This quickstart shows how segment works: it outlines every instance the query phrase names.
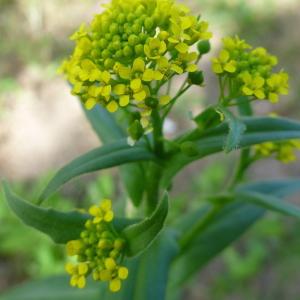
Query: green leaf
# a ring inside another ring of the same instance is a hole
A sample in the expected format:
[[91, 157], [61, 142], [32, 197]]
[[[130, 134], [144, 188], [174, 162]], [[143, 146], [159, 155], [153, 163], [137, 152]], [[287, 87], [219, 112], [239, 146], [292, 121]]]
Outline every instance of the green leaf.
[[[202, 235], [195, 238], [195, 241], [185, 253], [175, 261], [171, 274], [180, 274], [177, 278], [173, 278], [173, 284], [180, 284], [206, 264], [231, 243], [237, 239], [256, 221], [262, 217], [265, 211], [264, 207], [259, 207], [250, 203], [241, 203], [244, 199], [236, 196], [236, 202], [227, 206], [219, 215], [215, 217], [215, 221], [206, 229]], [[276, 197], [286, 197], [291, 195], [300, 190], [300, 179], [265, 181], [251, 183], [240, 185], [236, 190], [240, 192], [251, 192], [255, 191], [266, 197], [273, 195], [277, 201], [281, 201]], [[187, 214], [175, 224], [176, 228], [185, 232], [190, 229], [197, 220], [205, 215], [209, 208], [208, 204], [198, 210]]]
[[300, 208], [292, 204], [286, 203], [287, 202], [282, 202], [279, 198], [269, 195], [267, 195], [255, 192], [247, 192], [249, 193], [243, 192], [237, 192], [236, 195], [240, 200], [241, 201], [249, 202], [262, 207], [266, 209], [281, 213], [282, 214], [295, 217], [300, 219]]
[[[63, 212], [48, 208], [44, 208], [32, 204], [20, 198], [12, 192], [7, 184], [3, 182], [3, 189], [8, 204], [11, 209], [18, 217], [21, 220], [27, 225], [32, 227], [48, 235], [55, 243], [65, 243], [71, 240], [78, 239], [86, 221], [90, 217], [86, 214], [83, 214], [76, 211], [70, 212]], [[121, 231], [128, 226], [138, 222], [134, 219], [115, 218], [114, 225], [117, 231]]]
[[229, 130], [228, 135], [226, 139], [225, 146], [224, 148], [226, 153], [228, 153], [235, 149], [239, 148], [240, 143], [242, 138], [242, 136], [246, 129], [245, 125], [241, 119], [237, 117], [230, 111], [224, 107], [220, 105], [217, 107], [217, 111], [221, 113], [224, 117], [226, 123], [227, 122]]
[[[98, 105], [97, 104], [93, 110], [87, 110], [82, 106], [86, 116], [100, 140], [104, 143], [110, 143], [115, 141], [126, 137], [126, 135], [116, 122], [112, 114], [105, 109]], [[134, 163], [119, 167], [120, 168], [122, 179], [124, 183], [129, 196], [132, 200], [135, 206], [139, 206], [141, 202], [145, 188], [145, 173], [143, 170], [143, 163]]]
[[23, 284], [14, 288], [0, 296], [0, 300], [80, 300], [84, 299], [93, 300], [99, 300], [101, 295], [100, 291], [99, 284], [95, 282], [89, 282], [86, 288], [81, 290], [71, 287], [69, 283], [69, 276], [58, 276], [50, 278], [26, 283]]
[[299, 178], [296, 178], [292, 179], [288, 179], [268, 180], [252, 182], [240, 185], [236, 188], [237, 193], [238, 192], [256, 192], [264, 194], [269, 194], [279, 198], [284, 198], [294, 194], [295, 192], [300, 191], [300, 180]]
[[43, 192], [40, 199], [42, 201], [47, 198], [65, 183], [78, 176], [84, 174], [132, 162], [148, 160], [154, 160], [155, 158], [154, 154], [149, 151], [144, 145], [140, 144], [133, 147], [129, 146], [125, 139], [117, 142], [100, 147], [85, 154], [74, 160], [58, 171]]
[[168, 197], [167, 193], [166, 193], [151, 216], [138, 223], [132, 225], [127, 227], [121, 234], [127, 239], [128, 243], [128, 251], [127, 256], [135, 256], [139, 254], [143, 251], [146, 250], [149, 246], [155, 239], [163, 227], [168, 213], [169, 204]]
[[190, 244], [190, 247], [185, 250], [185, 252], [174, 261], [170, 274], [175, 274], [172, 280], [172, 286], [181, 284], [206, 264], [230, 244], [240, 237], [249, 227], [263, 215], [264, 209], [251, 205], [240, 203], [233, 203], [224, 208], [214, 219], [212, 223], [204, 230], [200, 236], [196, 237], [194, 243]]
[[110, 143], [119, 139], [126, 137], [126, 136], [122, 129], [118, 125], [115, 120], [112, 114], [105, 109], [97, 105], [91, 110], [86, 110], [82, 104], [83, 110], [86, 116], [93, 128], [96, 133], [103, 143]]
[[[176, 140], [177, 143], [182, 143], [186, 141], [194, 141], [197, 147], [198, 152], [198, 156], [192, 157], [188, 157], [182, 153], [178, 152], [167, 162], [167, 167], [164, 173], [163, 180], [163, 186], [168, 187], [172, 179], [183, 167], [196, 160], [204, 157], [210, 155], [223, 151], [223, 146], [226, 140], [228, 129], [228, 124], [223, 124], [217, 127], [207, 130], [203, 132], [198, 129], [193, 130], [192, 132], [181, 137]], [[244, 117], [240, 118], [246, 127], [246, 131], [242, 136], [240, 142], [240, 148], [247, 148], [251, 146], [269, 141], [277, 141], [295, 139], [300, 138], [300, 123], [298, 122], [283, 118], [275, 118], [271, 117], [255, 118]]]

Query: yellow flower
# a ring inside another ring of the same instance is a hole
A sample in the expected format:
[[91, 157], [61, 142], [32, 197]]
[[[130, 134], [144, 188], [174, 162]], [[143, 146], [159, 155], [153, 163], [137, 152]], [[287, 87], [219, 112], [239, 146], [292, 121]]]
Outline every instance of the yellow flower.
[[104, 107], [110, 112], [114, 112], [120, 108], [127, 108], [130, 113], [139, 113], [141, 123], [144, 129], [144, 134], [152, 129], [151, 120], [148, 114], [152, 112], [152, 107], [147, 107], [147, 98], [157, 98], [157, 94], [164, 83], [176, 74], [192, 73], [197, 71], [194, 54], [190, 51], [192, 46], [203, 39], [207, 40], [212, 36], [208, 31], [208, 23], [198, 19], [190, 14], [189, 10], [184, 5], [176, 4], [174, 0], [113, 0], [105, 6], [103, 12], [94, 16], [91, 24], [83, 25], [70, 37], [75, 43], [75, 48], [70, 58], [63, 63], [60, 71], [65, 74], [72, 87], [72, 94], [79, 96], [86, 109], [92, 109], [98, 104]]
[[279, 94], [286, 95], [288, 94], [289, 85], [288, 82], [289, 78], [287, 73], [283, 72], [281, 72], [276, 74], [272, 74], [270, 78], [267, 79], [267, 83], [269, 90], [268, 97], [271, 102], [274, 103], [278, 102], [279, 96]]
[[243, 82], [242, 91], [246, 96], [251, 96], [253, 95], [259, 99], [264, 99], [265, 97], [264, 89], [265, 79], [260, 76], [253, 76], [247, 72], [242, 73], [240, 76]]
[[81, 232], [79, 240], [69, 241], [67, 244], [67, 254], [70, 256], [76, 256], [79, 262], [77, 264], [67, 263], [65, 267], [66, 272], [70, 275], [70, 285], [74, 287], [84, 288], [86, 284], [86, 279], [90, 274], [95, 281], [105, 281], [109, 282], [109, 288], [112, 292], [116, 292], [120, 290], [122, 281], [127, 279], [128, 275], [128, 269], [121, 265], [125, 252], [126, 242], [119, 235], [111, 222], [113, 218], [112, 204], [110, 199], [103, 199], [99, 205], [93, 205], [89, 210], [90, 218], [85, 224], [85, 229]]
[[167, 49], [166, 43], [157, 38], [150, 38], [148, 43], [146, 45], [145, 43], [144, 49], [146, 56], [151, 59], [156, 60], [160, 58], [160, 57], [164, 55]]
[[230, 55], [228, 51], [226, 50], [222, 50], [218, 58], [213, 58], [212, 62], [213, 62], [212, 68], [215, 73], [217, 74], [221, 74], [225, 72], [232, 73], [234, 73], [236, 70], [236, 61], [231, 59], [230, 60]]

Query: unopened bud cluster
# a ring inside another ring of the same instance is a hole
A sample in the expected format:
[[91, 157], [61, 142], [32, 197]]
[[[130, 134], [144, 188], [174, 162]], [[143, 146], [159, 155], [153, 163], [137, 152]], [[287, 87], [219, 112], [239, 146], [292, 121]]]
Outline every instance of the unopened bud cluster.
[[197, 62], [202, 54], [207, 53], [209, 44], [200, 45], [203, 53], [190, 49], [192, 46], [202, 40], [207, 40], [211, 38], [211, 33], [207, 31], [208, 27], [207, 23], [189, 14], [189, 10], [183, 5], [175, 4], [173, 0], [112, 0], [110, 4], [106, 5], [103, 13], [96, 15], [90, 25], [82, 25], [78, 31], [70, 38], [76, 42], [75, 49], [71, 57], [63, 63], [62, 71], [73, 86], [72, 93], [79, 96], [87, 109], [92, 109], [96, 104], [100, 104], [111, 112], [117, 111], [120, 107], [129, 109], [138, 112], [138, 119], [144, 131], [152, 130], [151, 119], [152, 110], [162, 108], [170, 103], [171, 97], [167, 94], [158, 95], [159, 88], [174, 76], [186, 73], [198, 72]]
[[111, 201], [106, 199], [101, 202], [99, 206], [94, 205], [88, 210], [92, 218], [87, 221], [85, 225], [85, 230], [80, 234], [80, 239], [67, 242], [67, 254], [70, 256], [76, 256], [78, 262], [77, 264], [69, 263], [66, 264], [66, 270], [71, 276], [70, 284], [75, 287], [84, 288], [86, 284], [86, 279], [90, 274], [94, 280], [97, 281], [109, 282], [109, 287], [112, 292], [116, 292], [120, 290], [123, 279], [124, 281], [128, 276], [128, 269], [125, 267], [120, 265], [124, 256], [125, 246], [125, 240], [121, 238], [114, 229], [112, 222], [114, 215], [112, 209]]
[[229, 91], [229, 97], [237, 97], [242, 95], [250, 97], [252, 99], [268, 99], [270, 102], [275, 103], [279, 101], [279, 95], [284, 95], [288, 94], [288, 74], [282, 71], [275, 73], [273, 70], [278, 63], [278, 59], [274, 56], [269, 54], [266, 49], [261, 47], [254, 49], [243, 40], [242, 40], [237, 37], [232, 38], [228, 37], [223, 39], [223, 47], [218, 56], [218, 57], [212, 59], [212, 68], [215, 73], [218, 74], [223, 81], [223, 85], [227, 87]]

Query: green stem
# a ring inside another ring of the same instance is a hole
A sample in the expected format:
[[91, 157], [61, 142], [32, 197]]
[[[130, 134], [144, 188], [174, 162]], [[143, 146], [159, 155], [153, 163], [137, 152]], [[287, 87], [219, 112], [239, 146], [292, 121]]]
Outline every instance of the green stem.
[[233, 177], [229, 185], [228, 189], [231, 190], [240, 182], [244, 179], [245, 173], [248, 168], [250, 165], [251, 160], [249, 159], [250, 155], [250, 149], [243, 149], [241, 152], [240, 158]]
[[185, 252], [184, 251], [190, 244], [195, 238], [197, 236], [203, 232], [214, 220], [216, 216], [220, 211], [223, 207], [225, 205], [223, 205], [217, 204], [219, 205], [215, 205], [206, 213], [207, 214], [196, 223], [194, 225], [189, 232], [184, 235], [183, 236], [179, 241], [180, 246], [181, 248], [181, 252]]
[[175, 97], [172, 99], [163, 115], [162, 119], [164, 120], [168, 114], [169, 114], [175, 103], [177, 99], [185, 93], [191, 86], [190, 84], [188, 85], [177, 93]]

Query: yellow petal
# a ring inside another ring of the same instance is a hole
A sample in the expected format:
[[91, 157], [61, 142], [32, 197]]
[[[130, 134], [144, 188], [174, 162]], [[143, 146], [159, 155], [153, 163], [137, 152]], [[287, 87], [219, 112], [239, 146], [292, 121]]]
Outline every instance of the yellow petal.
[[106, 107], [109, 112], [113, 113], [117, 111], [118, 109], [118, 105], [116, 101], [112, 101], [108, 103]]
[[113, 211], [109, 211], [105, 213], [104, 217], [104, 221], [107, 222], [111, 222], [113, 220], [114, 216], [114, 215]]
[[256, 90], [254, 93], [257, 98], [261, 100], [265, 98], [265, 92], [264, 94], [263, 90]]
[[192, 73], [197, 71], [198, 69], [197, 65], [193, 64], [189, 65], [188, 64], [188, 68], [187, 66], [186, 71]]
[[177, 65], [176, 64], [172, 64], [171, 66], [171, 70], [172, 70], [178, 74], [182, 74], [183, 73], [183, 69]]
[[175, 47], [177, 51], [183, 54], [183, 53], [187, 53], [189, 49], [189, 46], [187, 44], [183, 43], [179, 43], [179, 44], [175, 46], [177, 47]]
[[103, 281], [107, 281], [111, 280], [112, 276], [112, 275], [110, 270], [101, 270], [100, 273], [100, 280]]
[[130, 79], [131, 75], [131, 69], [128, 68], [121, 65], [119, 68], [118, 73], [119, 71], [119, 76], [123, 79]]
[[94, 205], [90, 207], [89, 210], [89, 214], [93, 216], [98, 216], [100, 213], [100, 208], [96, 205]]
[[104, 262], [105, 268], [108, 270], [113, 271], [116, 267], [117, 266], [115, 260], [112, 258], [106, 258]]
[[120, 267], [118, 271], [118, 277], [123, 280], [127, 279], [128, 277], [128, 273], [129, 273], [127, 268], [125, 267]]
[[248, 96], [253, 95], [253, 90], [249, 88], [246, 86], [245, 85], [242, 89], [243, 93]]
[[97, 103], [95, 98], [89, 98], [85, 103], [85, 108], [88, 110], [90, 110], [94, 108], [94, 107]]
[[134, 73], [136, 71], [143, 72], [145, 68], [145, 63], [143, 59], [142, 58], [138, 58], [134, 60], [133, 65], [133, 69]]
[[225, 50], [221, 50], [219, 57], [220, 61], [224, 62], [224, 63], [228, 61], [229, 59], [229, 52]]
[[109, 288], [111, 292], [118, 292], [121, 288], [121, 280], [117, 279], [114, 279], [110, 281]]
[[106, 85], [108, 86], [104, 86], [101, 91], [101, 95], [103, 95], [105, 97], [109, 97], [111, 92], [111, 85]]
[[141, 79], [137, 78], [132, 80], [131, 79], [130, 86], [133, 91], [137, 91], [141, 89], [142, 85]]
[[161, 72], [156, 70], [155, 72], [154, 70], [154, 79], [157, 80], [162, 80], [164, 76]]
[[111, 78], [111, 76], [109, 72], [108, 71], [104, 71], [103, 73], [102, 71], [101, 77], [102, 81], [106, 83], [110, 83], [109, 82]]
[[78, 268], [78, 274], [81, 275], [85, 275], [88, 271], [89, 268], [88, 267], [87, 263], [79, 263]]
[[146, 69], [144, 73], [143, 74], [142, 80], [144, 81], [148, 81], [149, 82], [153, 80], [154, 78], [154, 71], [151, 69]]
[[221, 64], [219, 63], [213, 63], [212, 65], [212, 69], [214, 73], [219, 74], [223, 73], [223, 68]]
[[134, 99], [138, 101], [143, 101], [147, 96], [147, 94], [145, 90], [143, 90], [139, 92], [134, 94]]
[[122, 95], [119, 100], [119, 104], [121, 107], [125, 107], [129, 104], [130, 100], [130, 99], [129, 95]]
[[75, 267], [72, 263], [68, 263], [65, 265], [65, 269], [67, 273], [71, 275], [74, 274], [75, 268]]
[[113, 90], [115, 94], [120, 95], [124, 95], [126, 91], [126, 85], [122, 84], [118, 84], [114, 86]]

